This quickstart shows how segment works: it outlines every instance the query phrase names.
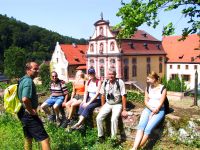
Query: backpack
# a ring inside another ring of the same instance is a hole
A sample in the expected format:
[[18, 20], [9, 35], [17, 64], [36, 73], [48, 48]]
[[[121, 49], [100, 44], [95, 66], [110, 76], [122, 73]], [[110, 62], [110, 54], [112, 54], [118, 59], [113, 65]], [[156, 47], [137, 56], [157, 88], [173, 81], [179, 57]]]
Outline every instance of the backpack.
[[7, 112], [13, 114], [14, 114], [18, 113], [22, 105], [22, 104], [18, 96], [18, 90], [19, 82], [18, 84], [14, 84], [7, 87], [4, 92], [4, 107], [6, 111]]
[[[117, 78], [116, 77], [117, 90], [121, 91], [120, 90], [119, 79]], [[109, 80], [108, 79], [105, 81], [104, 88], [104, 90]]]
[[[96, 79], [96, 86], [98, 86], [99, 79]], [[91, 81], [91, 80], [90, 78], [87, 84], [88, 87], [89, 85]]]
[[[164, 104], [165, 114], [166, 114], [170, 113], [169, 102], [168, 98], [167, 97], [166, 95], [164, 102]], [[161, 91], [161, 95], [163, 91], [165, 89], [166, 89], [164, 85]], [[149, 86], [147, 86], [147, 91], [149, 94]]]

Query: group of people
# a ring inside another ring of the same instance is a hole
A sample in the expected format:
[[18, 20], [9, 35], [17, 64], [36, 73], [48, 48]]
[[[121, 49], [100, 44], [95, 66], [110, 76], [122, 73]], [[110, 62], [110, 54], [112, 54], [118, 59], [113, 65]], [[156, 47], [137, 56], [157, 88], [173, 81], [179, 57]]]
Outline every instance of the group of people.
[[[89, 79], [85, 81], [84, 73], [79, 70], [76, 74], [75, 80], [73, 83], [73, 90], [70, 98], [68, 98], [69, 94], [65, 82], [58, 78], [58, 75], [54, 70], [51, 74], [52, 80], [50, 84], [51, 95], [41, 106], [44, 111], [48, 115], [48, 119], [52, 119], [48, 107], [52, 107], [54, 114], [53, 119], [55, 120], [71, 126], [72, 129], [77, 129], [81, 128], [85, 121], [92, 113], [96, 107], [100, 107], [99, 112], [96, 118], [98, 133], [98, 137], [101, 141], [105, 139], [105, 136], [103, 128], [103, 121], [108, 114], [112, 112], [111, 121], [111, 137], [115, 138], [117, 134], [119, 117], [121, 116], [126, 118], [128, 114], [126, 110], [126, 96], [125, 83], [120, 79], [116, 78], [116, 71], [113, 67], [108, 70], [108, 78], [102, 82], [96, 78], [95, 71], [92, 67], [87, 71]], [[36, 110], [38, 106], [38, 100], [35, 86], [33, 79], [38, 75], [39, 67], [37, 63], [33, 62], [28, 62], [26, 65], [26, 75], [20, 79], [18, 92], [19, 98], [23, 104], [18, 114], [18, 116], [22, 124], [25, 137], [25, 149], [29, 149], [31, 146], [33, 137], [37, 141], [41, 142], [42, 148], [44, 150], [50, 149], [49, 136], [45, 130], [42, 122], [39, 118]], [[159, 76], [153, 71], [147, 78], [148, 86], [145, 92], [145, 103], [146, 107], [142, 113], [139, 124], [133, 148], [132, 149], [134, 150], [145, 144], [153, 128], [161, 121], [165, 114], [163, 105], [166, 95], [166, 89], [163, 90], [163, 85], [159, 84]], [[78, 122], [74, 124], [73, 120], [75, 112], [77, 112], [79, 116]], [[66, 116], [63, 107], [67, 109], [67, 119]], [[59, 113], [61, 113], [62, 118], [60, 119]]]

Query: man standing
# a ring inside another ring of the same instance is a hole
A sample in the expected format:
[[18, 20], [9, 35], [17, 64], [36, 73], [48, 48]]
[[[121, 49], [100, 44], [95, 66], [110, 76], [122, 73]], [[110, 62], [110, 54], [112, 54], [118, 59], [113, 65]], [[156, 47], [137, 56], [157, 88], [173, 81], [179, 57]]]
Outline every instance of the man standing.
[[114, 68], [110, 68], [108, 72], [108, 74], [109, 80], [105, 80], [102, 85], [100, 92], [102, 95], [101, 100], [101, 104], [102, 106], [98, 115], [96, 119], [97, 123], [98, 132], [98, 136], [100, 139], [104, 139], [103, 126], [103, 121], [107, 115], [111, 112], [112, 112], [111, 121], [111, 134], [112, 138], [115, 138], [117, 133], [118, 125], [118, 119], [120, 115], [120, 113], [123, 117], [127, 117], [126, 104], [126, 93], [125, 86], [124, 82], [120, 79], [117, 79], [116, 76], [116, 71]]
[[34, 138], [36, 141], [41, 142], [42, 148], [42, 150], [50, 150], [49, 137], [45, 130], [42, 122], [39, 117], [37, 113], [38, 102], [38, 98], [36, 93], [36, 89], [35, 85], [33, 81], [34, 78], [37, 77], [39, 71], [39, 67], [37, 63], [33, 62], [28, 62], [25, 67], [26, 73], [26, 75], [20, 79], [18, 93], [19, 98], [23, 104], [23, 105], [18, 113], [18, 116], [22, 124], [25, 138], [25, 142], [24, 149], [27, 150], [32, 149], [32, 139]]
[[[59, 107], [61, 110], [62, 115], [62, 119], [66, 119], [65, 118], [65, 115], [64, 110], [61, 105], [62, 105], [63, 101], [67, 102], [68, 94], [67, 86], [66, 85], [64, 81], [59, 79], [58, 76], [58, 75], [54, 70], [51, 74], [52, 81], [51, 82], [50, 87], [51, 95], [41, 106], [43, 110], [44, 110], [47, 115], [49, 115], [49, 119], [51, 120], [51, 117], [49, 109], [46, 107], [50, 107], [53, 106], [54, 112], [55, 112], [57, 121], [59, 121], [60, 123], [61, 119], [59, 117]], [[65, 120], [61, 120], [63, 121]]]

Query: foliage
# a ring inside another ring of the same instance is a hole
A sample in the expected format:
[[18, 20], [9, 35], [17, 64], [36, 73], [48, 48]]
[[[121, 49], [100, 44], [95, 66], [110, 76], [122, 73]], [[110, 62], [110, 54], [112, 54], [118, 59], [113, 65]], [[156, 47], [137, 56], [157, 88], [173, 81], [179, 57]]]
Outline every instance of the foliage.
[[129, 101], [138, 102], [142, 103], [144, 100], [144, 94], [137, 91], [129, 90], [127, 93], [127, 100]]
[[18, 77], [18, 78], [22, 76], [23, 76], [24, 72], [24, 68], [26, 60], [24, 56], [25, 56], [26, 52], [25, 49], [24, 49], [17, 47], [10, 47], [8, 50], [7, 48], [4, 54], [5, 59], [4, 62], [4, 66], [5, 68], [4, 73], [9, 77]]
[[1, 56], [4, 56], [4, 52], [12, 46], [14, 47], [18, 47], [26, 50], [26, 55], [21, 55], [27, 59], [25, 60], [34, 60], [41, 63], [44, 60], [50, 60], [52, 51], [54, 50], [56, 42], [63, 43], [70, 43], [85, 44], [88, 42], [84, 39], [76, 39], [71, 37], [65, 36], [63, 36], [59, 34], [37, 26], [31, 26], [27, 24], [17, 20], [14, 18], [10, 18], [5, 15], [0, 15], [0, 67], [0, 71], [4, 72], [3, 71], [3, 69], [8, 69], [3, 65], [7, 63], [5, 62], [3, 57]]
[[[113, 148], [112, 142], [113, 141], [108, 138], [103, 144], [96, 143], [97, 137], [97, 129], [88, 129], [84, 132], [80, 132], [76, 131], [72, 132], [65, 131], [63, 128], [59, 128], [54, 124], [48, 123], [48, 121], [45, 125], [45, 128], [50, 137], [51, 145], [51, 149], [56, 150], [64, 150], [77, 149], [82, 150], [80, 149], [87, 150], [85, 149], [91, 150], [95, 149], [96, 150], [110, 149], [111, 150], [118, 149], [118, 150], [122, 149], [120, 144], [119, 144], [114, 147]], [[13, 150], [17, 149], [19, 150], [23, 150], [23, 135], [22, 128], [21, 124], [18, 119], [8, 114], [2, 114], [4, 115], [0, 115], [0, 125], [1, 123], [0, 130], [1, 137], [0, 140], [0, 149], [4, 150], [5, 149]], [[40, 149], [38, 143], [34, 142], [33, 143], [33, 150], [37, 150]]]
[[50, 80], [51, 82], [50, 75], [50, 66], [47, 64], [43, 63], [42, 65], [41, 63], [40, 69], [39, 76], [42, 82], [42, 87], [44, 87], [44, 89], [48, 90], [49, 88]]
[[[160, 21], [158, 17], [159, 12], [162, 10], [166, 11], [170, 11], [174, 10], [178, 8], [180, 8], [183, 10], [179, 13], [182, 13], [183, 17], [187, 20], [188, 26], [182, 30], [182, 34], [183, 38], [184, 39], [188, 34], [197, 33], [200, 28], [200, 20], [199, 22], [200, 14], [200, 5], [199, 0], [148, 0], [150, 1], [142, 0], [132, 0], [127, 3], [126, 3], [122, 0], [121, 0], [121, 4], [122, 6], [119, 10], [116, 15], [122, 19], [122, 21], [115, 27], [120, 29], [119, 37], [128, 37], [136, 31], [138, 27], [145, 23], [149, 26], [156, 28]], [[163, 28], [163, 35], [170, 35], [174, 33], [174, 26], [171, 22]]]
[[72, 82], [68, 82], [67, 85], [68, 93], [71, 95], [73, 88]]
[[182, 80], [177, 76], [176, 75], [175, 79], [170, 79], [168, 82], [165, 75], [161, 80], [162, 84], [164, 84], [168, 91], [183, 92], [187, 90], [187, 87], [183, 79]]
[[0, 89], [4, 89], [8, 87], [10, 85], [4, 82], [0, 82]]

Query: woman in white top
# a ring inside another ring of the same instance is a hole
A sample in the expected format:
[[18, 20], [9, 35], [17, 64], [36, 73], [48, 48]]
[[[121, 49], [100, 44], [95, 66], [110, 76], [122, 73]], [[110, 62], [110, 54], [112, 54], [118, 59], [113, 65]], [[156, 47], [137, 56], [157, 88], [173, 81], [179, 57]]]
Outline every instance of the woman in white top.
[[151, 74], [149, 74], [147, 78], [147, 83], [150, 85], [146, 88], [145, 93], [145, 100], [144, 100], [146, 107], [143, 111], [141, 115], [139, 123], [137, 129], [137, 131], [134, 143], [132, 150], [136, 150], [139, 147], [143, 146], [146, 142], [151, 132], [158, 124], [164, 117], [165, 113], [164, 108], [164, 102], [166, 95], [166, 89], [163, 90], [164, 85], [159, 84], [159, 77], [156, 72], [151, 72]]
[[86, 117], [87, 118], [92, 113], [95, 108], [101, 106], [101, 100], [99, 94], [99, 93], [101, 86], [101, 81], [96, 78], [95, 74], [95, 70], [92, 68], [91, 67], [88, 71], [88, 74], [90, 78], [86, 83], [84, 97], [83, 101], [80, 105], [80, 106], [78, 114], [80, 115], [79, 120], [73, 127], [72, 125], [72, 129], [79, 129], [82, 125]]

